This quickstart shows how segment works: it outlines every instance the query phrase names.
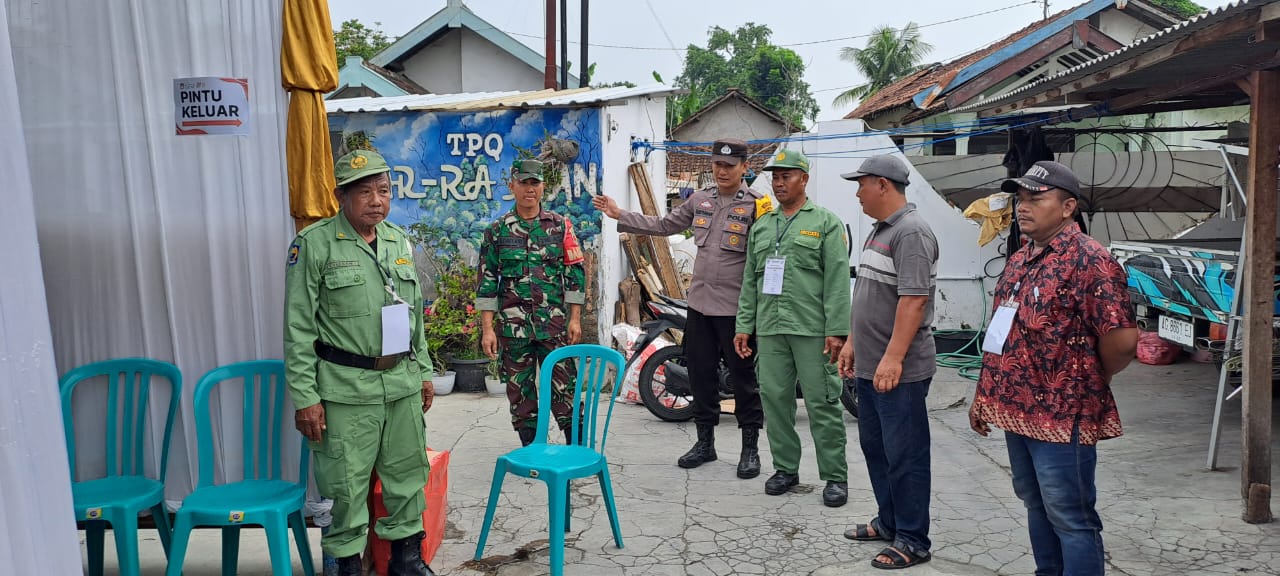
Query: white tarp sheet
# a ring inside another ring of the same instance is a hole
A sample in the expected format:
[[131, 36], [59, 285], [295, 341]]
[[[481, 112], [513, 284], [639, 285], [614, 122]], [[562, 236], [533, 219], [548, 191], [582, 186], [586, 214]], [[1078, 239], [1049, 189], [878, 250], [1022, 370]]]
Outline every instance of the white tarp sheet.
[[[0, 155], [0, 173], [5, 174], [5, 184], [0, 190], [3, 223], [0, 227], [0, 266], [5, 280], [0, 281], [0, 557], [1, 571], [8, 574], [78, 574], [81, 570], [79, 554], [67, 554], [77, 546], [70, 487], [64, 480], [68, 473], [56, 381], [57, 377], [38, 251], [31, 183], [22, 131], [8, 29], [0, 27], [0, 130], [4, 153]], [[0, 3], [0, 22], [5, 18], [6, 8]]]
[[[185, 374], [184, 398], [173, 433], [166, 497], [172, 507], [191, 491], [197, 473], [191, 395], [200, 376], [215, 366], [244, 360], [282, 357], [283, 280], [287, 247], [293, 234], [288, 205], [283, 147], [288, 98], [280, 87], [279, 59], [282, 0], [94, 0], [6, 0], [22, 117], [33, 179], [35, 212], [58, 375], [87, 362], [137, 355], [174, 362]], [[196, 76], [248, 78], [252, 128], [249, 136], [175, 136], [173, 79]], [[77, 473], [82, 479], [100, 476], [105, 468], [102, 433], [105, 392], [86, 389], [76, 394]], [[148, 468], [158, 463], [159, 441], [167, 392], [157, 386], [151, 417]], [[240, 447], [239, 413], [220, 416], [231, 424], [222, 436], [223, 446]], [[215, 478], [240, 478], [239, 449], [229, 449], [233, 462], [219, 462]], [[284, 470], [297, 470], [297, 450], [285, 450]], [[222, 399], [237, 399], [240, 390], [224, 386]], [[5, 210], [7, 232], [21, 218]], [[6, 519], [26, 523], [32, 516], [5, 513]], [[42, 510], [42, 515], [70, 513], [60, 508]], [[47, 481], [61, 480], [50, 470]], [[43, 554], [45, 560], [67, 555]]]

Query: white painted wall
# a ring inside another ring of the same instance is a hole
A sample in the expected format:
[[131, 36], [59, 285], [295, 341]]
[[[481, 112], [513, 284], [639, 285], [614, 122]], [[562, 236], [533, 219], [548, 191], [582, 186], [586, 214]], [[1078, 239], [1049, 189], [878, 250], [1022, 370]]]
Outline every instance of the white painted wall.
[[[1003, 268], [1003, 258], [999, 256], [997, 241], [980, 248], [977, 244], [979, 228], [977, 224], [964, 218], [959, 210], [948, 205], [912, 166], [907, 200], [914, 203], [929, 222], [940, 244], [935, 328], [952, 329], [981, 325], [989, 310], [989, 292], [994, 286], [994, 278], [984, 277], [984, 265], [994, 259], [987, 271], [997, 275]], [[857, 169], [866, 157], [892, 152], [906, 161], [887, 135], [875, 134], [846, 138], [793, 142], [786, 146], [797, 148], [810, 157], [812, 167], [808, 193], [815, 202], [835, 212], [849, 227], [853, 253], [850, 263], [856, 263], [860, 246], [872, 229], [873, 220], [863, 214], [856, 196], [857, 184], [842, 179], [840, 175]], [[865, 130], [860, 120], [839, 120], [819, 123], [810, 131], [796, 136], [859, 133]], [[756, 188], [767, 189], [768, 183], [757, 181]]]
[[404, 62], [404, 74], [431, 92], [440, 94], [521, 90], [541, 90], [544, 84], [542, 72], [531, 67], [469, 29], [453, 30], [424, 47]]
[[772, 139], [781, 137], [786, 134], [784, 126], [758, 109], [737, 98], [731, 98], [698, 117], [694, 122], [683, 127], [672, 135], [673, 140], [690, 142], [713, 141], [720, 138], [736, 138], [744, 140]]
[[1100, 13], [1098, 29], [1108, 36], [1123, 44], [1130, 44], [1137, 40], [1152, 35], [1160, 30], [1151, 27], [1119, 10], [1106, 10]]
[[[602, 193], [614, 198], [622, 209], [639, 212], [640, 205], [634, 188], [631, 183], [628, 169], [632, 161], [632, 139], [662, 142], [665, 132], [665, 97], [637, 97], [629, 99], [623, 104], [606, 107], [602, 110], [603, 176]], [[614, 319], [615, 304], [618, 300], [618, 285], [625, 276], [628, 266], [619, 242], [616, 220], [603, 216], [601, 233], [594, 248], [599, 257], [598, 324], [601, 344], [610, 345], [609, 329], [621, 319]], [[666, 171], [666, 157], [664, 152], [655, 151], [645, 160], [642, 154], [636, 159], [645, 161], [651, 184], [656, 194], [661, 194]], [[665, 203], [658, 202], [660, 213], [665, 213]]]
[[452, 32], [423, 47], [405, 62], [403, 73], [412, 80], [433, 93], [451, 94], [463, 92], [460, 66], [462, 49], [462, 35], [457, 32]]

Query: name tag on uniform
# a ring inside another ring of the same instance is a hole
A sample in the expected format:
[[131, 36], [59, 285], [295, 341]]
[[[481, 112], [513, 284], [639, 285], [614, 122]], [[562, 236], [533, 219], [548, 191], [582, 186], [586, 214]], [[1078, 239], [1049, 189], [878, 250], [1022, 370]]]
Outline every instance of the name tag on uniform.
[[410, 305], [403, 303], [383, 306], [381, 313], [382, 319], [382, 356], [407, 352], [409, 348], [411, 328], [410, 315]]
[[769, 295], [782, 295], [786, 256], [767, 257], [762, 288], [763, 293]]
[[982, 347], [982, 351], [1002, 355], [1005, 342], [1011, 330], [1018, 307], [1018, 303], [1010, 301], [997, 308], [988, 326]]

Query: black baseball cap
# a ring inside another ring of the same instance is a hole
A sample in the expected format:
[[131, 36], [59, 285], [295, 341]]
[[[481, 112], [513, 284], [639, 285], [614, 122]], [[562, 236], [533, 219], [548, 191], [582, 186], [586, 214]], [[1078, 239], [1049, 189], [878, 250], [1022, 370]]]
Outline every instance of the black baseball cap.
[[1053, 161], [1039, 161], [1029, 168], [1023, 177], [1005, 180], [1000, 187], [1003, 192], [1016, 193], [1018, 189], [1025, 189], [1034, 193], [1044, 192], [1054, 188], [1065, 190], [1078, 199], [1080, 198], [1080, 189], [1079, 180], [1067, 166]]

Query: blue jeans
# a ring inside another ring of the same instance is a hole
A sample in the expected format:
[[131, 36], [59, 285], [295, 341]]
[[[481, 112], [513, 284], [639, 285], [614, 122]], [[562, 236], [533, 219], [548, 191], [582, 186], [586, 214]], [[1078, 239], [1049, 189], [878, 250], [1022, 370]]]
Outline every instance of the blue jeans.
[[859, 403], [858, 423], [860, 442], [877, 505], [879, 522], [887, 537], [923, 551], [932, 547], [928, 536], [931, 486], [930, 433], [925, 401], [932, 378], [914, 382], [903, 382], [887, 393], [877, 393], [872, 380], [856, 378]]
[[1104, 548], [1101, 536], [1102, 524], [1095, 508], [1096, 498], [1095, 472], [1096, 466], [1096, 446], [1079, 445], [1077, 428], [1069, 444], [1046, 442], [1009, 432], [1005, 434], [1012, 472], [1014, 491], [1028, 509], [1028, 525], [1037, 576], [1088, 576], [1104, 574]]

